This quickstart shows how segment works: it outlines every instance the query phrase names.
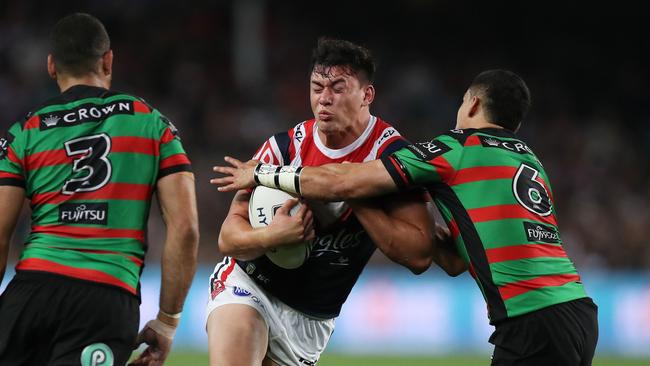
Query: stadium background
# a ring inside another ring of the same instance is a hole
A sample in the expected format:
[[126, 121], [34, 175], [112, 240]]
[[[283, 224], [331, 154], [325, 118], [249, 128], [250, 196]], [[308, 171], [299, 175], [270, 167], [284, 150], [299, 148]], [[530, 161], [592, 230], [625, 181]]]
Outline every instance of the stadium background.
[[[433, 1], [416, 0], [385, 2], [302, 2], [250, 0], [181, 3], [164, 1], [82, 1], [48, 2], [1, 0], [0, 5], [0, 121], [5, 128], [38, 103], [59, 92], [45, 70], [48, 31], [58, 18], [75, 11], [86, 11], [100, 18], [109, 30], [115, 55], [114, 88], [141, 96], [165, 113], [177, 125], [196, 172], [201, 224], [201, 264], [175, 345], [176, 364], [205, 363], [205, 336], [202, 323], [208, 273], [220, 256], [215, 243], [232, 195], [219, 194], [207, 183], [213, 166], [227, 153], [242, 158], [250, 156], [262, 141], [275, 132], [285, 130], [310, 116], [307, 79], [310, 51], [319, 35], [345, 38], [370, 47], [378, 61], [377, 96], [371, 112], [393, 123], [410, 140], [427, 139], [453, 126], [462, 94], [473, 76], [487, 68], [509, 68], [519, 73], [528, 83], [533, 95], [533, 107], [520, 133], [544, 163], [554, 187], [561, 232], [567, 251], [584, 277], [587, 289], [600, 306], [601, 335], [596, 364], [623, 364], [625, 358], [636, 358], [639, 365], [650, 362], [650, 253], [648, 230], [650, 222], [650, 130], [646, 128], [650, 61], [650, 40], [645, 24], [648, 10], [610, 3], [487, 2]], [[491, 346], [486, 342], [490, 332], [481, 296], [468, 276], [450, 280], [435, 268], [416, 278], [410, 274], [376, 254], [347, 303], [322, 365], [346, 364], [336, 356], [354, 357], [351, 364], [379, 364], [372, 354], [392, 364], [416, 365], [415, 354], [423, 364], [487, 364]], [[158, 264], [165, 232], [155, 206], [149, 226], [149, 251], [143, 279], [143, 320], [157, 311]], [[30, 226], [26, 209], [12, 244], [9, 267], [14, 264]], [[459, 360], [456, 355], [477, 356]]]

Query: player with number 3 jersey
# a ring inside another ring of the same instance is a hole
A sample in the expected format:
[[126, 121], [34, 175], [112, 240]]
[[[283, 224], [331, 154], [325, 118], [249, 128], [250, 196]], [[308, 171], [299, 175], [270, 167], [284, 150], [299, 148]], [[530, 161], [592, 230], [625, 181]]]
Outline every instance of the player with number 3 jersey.
[[[31, 230], [16, 266], [16, 275], [0, 298], [0, 365], [90, 365], [92, 360], [104, 360], [103, 364], [124, 365], [136, 343], [145, 342], [151, 346], [135, 364], [144, 365], [155, 360], [162, 362], [169, 351], [185, 298], [195, 270], [198, 231], [193, 174], [176, 129], [170, 121], [140, 98], [110, 90], [113, 54], [109, 47], [109, 37], [100, 21], [87, 14], [72, 14], [59, 21], [52, 33], [52, 53], [48, 58], [48, 73], [57, 81], [61, 94], [42, 104], [0, 136], [0, 206], [3, 216], [0, 220], [0, 281], [4, 273], [9, 240], [25, 197], [31, 201]], [[163, 283], [161, 287], [160, 312], [156, 319], [150, 321], [138, 337], [140, 288], [139, 283], [147, 248], [146, 229], [152, 196], [156, 189], [168, 230], [163, 257]]]

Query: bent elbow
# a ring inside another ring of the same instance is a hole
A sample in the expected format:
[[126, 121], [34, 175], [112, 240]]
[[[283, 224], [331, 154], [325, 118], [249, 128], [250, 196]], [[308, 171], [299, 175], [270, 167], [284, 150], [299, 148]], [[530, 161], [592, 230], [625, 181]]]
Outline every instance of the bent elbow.
[[219, 234], [218, 243], [218, 249], [220, 253], [224, 256], [233, 256], [232, 246], [229, 245], [228, 242], [227, 238], [224, 238], [223, 232], [220, 236]]
[[432, 258], [430, 257], [425, 257], [427, 258], [422, 258], [410, 264], [408, 267], [411, 272], [416, 275], [420, 275], [428, 270], [432, 263]]
[[457, 263], [455, 264], [442, 269], [451, 277], [456, 277], [463, 273], [467, 270], [467, 266], [463, 263]]

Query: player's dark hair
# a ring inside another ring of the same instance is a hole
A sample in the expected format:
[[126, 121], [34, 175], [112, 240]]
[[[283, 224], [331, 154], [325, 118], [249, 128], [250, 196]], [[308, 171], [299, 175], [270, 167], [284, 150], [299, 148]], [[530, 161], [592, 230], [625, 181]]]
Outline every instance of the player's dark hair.
[[345, 67], [363, 83], [372, 83], [376, 67], [374, 60], [371, 53], [368, 49], [345, 40], [322, 37], [318, 39], [317, 46], [313, 49], [310, 70], [319, 74], [328, 75], [331, 67]]
[[474, 94], [478, 93], [482, 96], [487, 120], [492, 123], [496, 124], [512, 131], [516, 130], [526, 115], [531, 103], [531, 97], [529, 89], [523, 79], [511, 71], [498, 69], [485, 71], [476, 76], [469, 87], [470, 93]]
[[51, 53], [56, 63], [58, 72], [69, 74], [73, 76], [80, 76], [95, 72], [97, 67], [97, 62], [106, 52], [110, 50], [110, 39], [106, 30], [102, 23], [97, 18], [85, 13], [74, 13], [63, 18], [56, 23], [51, 32], [50, 38], [51, 44]]

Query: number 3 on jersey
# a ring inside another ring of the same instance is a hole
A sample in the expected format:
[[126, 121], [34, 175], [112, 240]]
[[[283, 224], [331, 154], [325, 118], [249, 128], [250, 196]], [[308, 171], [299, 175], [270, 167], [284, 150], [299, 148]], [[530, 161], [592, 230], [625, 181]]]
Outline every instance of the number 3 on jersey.
[[535, 179], [539, 176], [539, 171], [523, 163], [517, 171], [513, 180], [513, 192], [518, 202], [526, 209], [541, 216], [549, 216], [552, 212], [552, 205], [550, 197], [544, 185]]
[[107, 184], [110, 179], [112, 169], [111, 164], [107, 157], [111, 149], [111, 139], [106, 133], [88, 136], [70, 140], [64, 143], [66, 153], [68, 157], [76, 157], [73, 163], [72, 172], [73, 177], [65, 182], [62, 189], [62, 193], [69, 195], [79, 192], [85, 192], [98, 190]]

